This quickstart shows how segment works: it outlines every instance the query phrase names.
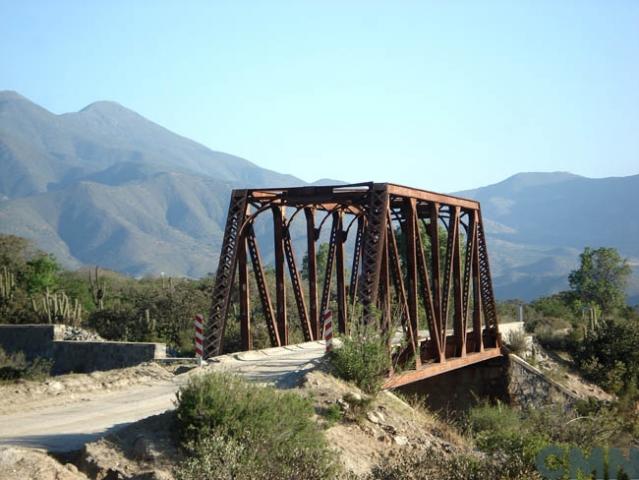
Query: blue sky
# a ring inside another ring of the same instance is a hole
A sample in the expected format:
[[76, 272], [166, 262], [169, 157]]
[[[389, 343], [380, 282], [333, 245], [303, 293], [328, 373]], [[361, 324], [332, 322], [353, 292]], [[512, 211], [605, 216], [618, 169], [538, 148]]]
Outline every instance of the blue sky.
[[260, 165], [309, 180], [325, 177], [354, 181], [392, 181], [433, 190], [452, 191], [493, 183], [517, 172], [563, 170], [594, 177], [639, 174], [639, 1], [523, 1], [489, 2], [467, 1], [214, 2], [178, 1], [93, 2], [0, 0], [0, 89], [14, 89], [57, 114], [77, 110], [96, 100], [114, 100], [174, 131], [215, 149], [242, 156]]

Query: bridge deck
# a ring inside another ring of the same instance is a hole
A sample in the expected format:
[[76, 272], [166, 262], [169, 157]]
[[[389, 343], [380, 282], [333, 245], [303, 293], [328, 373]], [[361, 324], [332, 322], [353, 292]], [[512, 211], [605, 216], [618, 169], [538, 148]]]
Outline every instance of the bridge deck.
[[[261, 382], [272, 383], [280, 387], [290, 388], [295, 385], [307, 371], [316, 367], [320, 364], [325, 354], [325, 341], [315, 341], [281, 347], [223, 355], [214, 359], [213, 364], [240, 374], [249, 379]], [[489, 348], [477, 353], [470, 353], [463, 357], [450, 358], [441, 363], [432, 362], [423, 364], [419, 369], [393, 374], [385, 382], [383, 388], [390, 389], [416, 382], [497, 357], [503, 354], [500, 348]]]

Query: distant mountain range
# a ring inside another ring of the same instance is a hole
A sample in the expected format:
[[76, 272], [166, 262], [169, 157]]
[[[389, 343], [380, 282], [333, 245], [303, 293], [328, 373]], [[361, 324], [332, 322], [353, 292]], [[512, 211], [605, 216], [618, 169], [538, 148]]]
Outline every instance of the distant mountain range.
[[[96, 264], [134, 275], [159, 274], [201, 276], [216, 269], [230, 190], [255, 186], [297, 186], [307, 184], [298, 178], [264, 169], [244, 159], [210, 149], [173, 133], [114, 102], [97, 102], [76, 113], [55, 115], [14, 92], [0, 92], [0, 231], [30, 238], [42, 249], [54, 253], [67, 267]], [[521, 173], [497, 184], [457, 194], [481, 200], [487, 231], [495, 286], [498, 297], [530, 299], [566, 287], [566, 274], [576, 266], [578, 253], [586, 246], [615, 246], [639, 266], [639, 216], [632, 211], [639, 202], [639, 175], [621, 178], [591, 179], [565, 173]], [[635, 278], [630, 293], [639, 299], [639, 281]], [[316, 184], [343, 183], [325, 179]]]
[[639, 304], [639, 215], [634, 210], [639, 203], [639, 175], [596, 179], [587, 178], [563, 172], [547, 173], [520, 173], [494, 185], [456, 193], [480, 201], [487, 230], [493, 278], [497, 294], [502, 298], [516, 298], [529, 299], [567, 288], [567, 274], [578, 265], [578, 256], [586, 246], [597, 247], [614, 247], [630, 260], [635, 272], [630, 288], [631, 301]]

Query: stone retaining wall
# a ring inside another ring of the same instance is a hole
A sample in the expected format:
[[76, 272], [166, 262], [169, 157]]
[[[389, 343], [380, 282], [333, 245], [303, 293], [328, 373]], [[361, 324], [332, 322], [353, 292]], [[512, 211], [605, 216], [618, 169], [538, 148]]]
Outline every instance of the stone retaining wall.
[[63, 341], [63, 329], [58, 325], [0, 325], [0, 347], [8, 353], [24, 352], [26, 359], [31, 360], [37, 357], [46, 358], [53, 361], [53, 374], [72, 373], [87, 373], [91, 371], [130, 367], [144, 362], [166, 357], [166, 346], [161, 343], [133, 342], [99, 342]]
[[562, 405], [566, 408], [571, 408], [580, 398], [558, 383], [549, 378], [538, 369], [531, 365], [521, 358], [514, 354], [510, 354], [509, 358], [508, 377], [509, 375], [508, 390], [512, 402], [522, 407], [529, 408], [538, 408], [545, 405]]

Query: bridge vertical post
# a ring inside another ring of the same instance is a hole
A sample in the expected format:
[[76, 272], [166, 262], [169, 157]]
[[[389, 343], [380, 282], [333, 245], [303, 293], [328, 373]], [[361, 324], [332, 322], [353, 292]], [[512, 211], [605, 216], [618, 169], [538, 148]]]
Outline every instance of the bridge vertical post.
[[364, 320], [366, 324], [372, 323], [373, 312], [379, 291], [379, 278], [381, 266], [382, 249], [385, 243], [387, 217], [389, 210], [389, 190], [387, 184], [374, 183], [368, 193], [368, 204], [366, 208], [366, 228], [362, 250], [362, 270], [361, 281], [359, 285], [359, 297], [364, 309]]
[[446, 356], [446, 322], [442, 314], [441, 272], [440, 267], [440, 253], [439, 230], [439, 211], [440, 207], [437, 202], [430, 202], [430, 225], [429, 232], [431, 244], [431, 263], [433, 283], [432, 287], [433, 295], [433, 302], [435, 321], [437, 323], [440, 336], [439, 344], [440, 342], [441, 353], [439, 361], [444, 361]]
[[316, 235], [315, 228], [315, 209], [312, 207], [308, 207], [304, 209], [306, 219], [307, 255], [307, 270], [309, 290], [309, 301], [310, 319], [311, 328], [314, 340], [320, 340], [321, 336], [318, 307], [317, 277], [316, 249], [315, 248]]
[[454, 334], [456, 342], [456, 352], [458, 356], [466, 357], [466, 329], [462, 288], [462, 275], [461, 260], [460, 237], [460, 207], [456, 206], [452, 209], [449, 222], [453, 232], [452, 259], [454, 307]]
[[344, 251], [345, 233], [343, 227], [343, 214], [341, 210], [338, 210], [333, 213], [333, 220], [337, 225], [337, 234], [335, 240], [335, 261], [337, 292], [338, 316], [338, 331], [342, 334], [346, 334], [347, 312], [346, 294], [345, 283], [345, 270]]
[[274, 230], [275, 275], [276, 291], [276, 318], [278, 331], [281, 345], [289, 345], [286, 297], [286, 286], [284, 276], [284, 263], [285, 259], [283, 239], [284, 219], [284, 214], [283, 207], [277, 206], [272, 207]]
[[247, 244], [246, 235], [243, 235], [240, 241], [238, 256], [239, 301], [240, 307], [240, 326], [241, 342], [243, 350], [252, 350], [251, 320], [250, 315], [250, 300], [249, 281], [247, 259]]

